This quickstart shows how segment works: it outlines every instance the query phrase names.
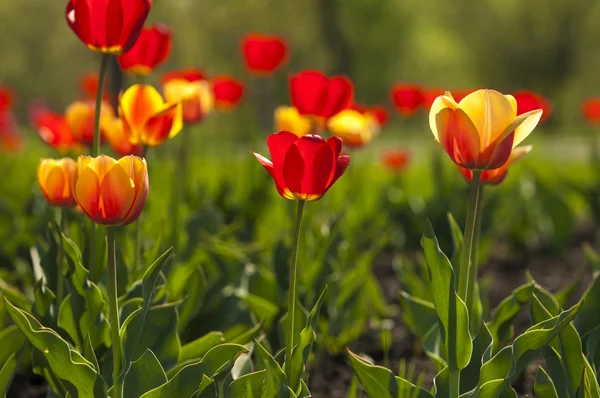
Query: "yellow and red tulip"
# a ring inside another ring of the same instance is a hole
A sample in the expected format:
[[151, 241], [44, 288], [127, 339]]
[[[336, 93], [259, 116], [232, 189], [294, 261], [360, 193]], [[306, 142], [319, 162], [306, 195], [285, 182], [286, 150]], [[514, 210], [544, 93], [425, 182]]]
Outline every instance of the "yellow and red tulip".
[[[488, 185], [497, 185], [504, 181], [508, 173], [509, 167], [521, 159], [532, 150], [532, 146], [522, 146], [514, 149], [511, 154], [507, 162], [499, 168], [490, 170], [484, 170], [481, 172], [480, 179], [481, 183]], [[463, 168], [459, 166], [458, 167], [461, 174], [468, 182], [471, 182], [473, 177], [473, 170]]]
[[457, 103], [449, 92], [436, 98], [430, 110], [429, 121], [431, 129], [436, 139], [456, 164], [467, 169], [478, 170], [497, 169], [507, 162], [514, 148], [528, 136], [539, 122], [543, 110], [536, 110], [517, 116], [517, 102], [511, 95], [504, 95], [494, 90], [478, 90], [466, 96], [461, 102]]
[[312, 201], [320, 199], [335, 182], [343, 175], [350, 163], [350, 157], [346, 155], [341, 155], [342, 147], [342, 140], [338, 137], [332, 137], [326, 140], [317, 135], [306, 135], [301, 138], [288, 131], [271, 134], [267, 139], [267, 143], [271, 156], [270, 160], [261, 155], [254, 153], [257, 159], [269, 173], [274, 180], [277, 190], [281, 196], [287, 199]]
[[76, 205], [72, 192], [73, 182], [75, 171], [77, 167], [77, 163], [71, 158], [63, 158], [61, 159], [41, 159], [37, 169], [37, 179], [42, 192], [49, 204], [62, 207], [72, 207]]
[[193, 124], [198, 123], [204, 119], [212, 110], [214, 105], [214, 95], [210, 83], [206, 80], [205, 76], [202, 72], [195, 69], [186, 69], [181, 71], [171, 72], [164, 75], [162, 81], [164, 94], [168, 102], [181, 102], [183, 107], [183, 119], [186, 124]]
[[84, 44], [93, 51], [105, 54], [118, 55], [128, 51], [137, 40], [142, 30], [144, 23], [152, 5], [152, 0], [70, 0], [67, 5], [65, 14], [68, 25]]
[[143, 145], [135, 145], [131, 143], [128, 136], [125, 132], [122, 119], [120, 118], [115, 118], [106, 128], [104, 136], [111, 147], [117, 154], [123, 156], [130, 155], [141, 156], [143, 153]]
[[170, 30], [161, 24], [156, 24], [143, 29], [137, 41], [131, 49], [117, 58], [121, 68], [124, 72], [143, 76], [147, 76], [158, 66], [166, 61], [171, 53], [172, 43], [172, 34]]
[[331, 134], [341, 138], [345, 145], [356, 148], [361, 147], [370, 142], [380, 132], [380, 126], [376, 117], [369, 113], [364, 114], [358, 111], [351, 109], [345, 109], [340, 112], [329, 119], [328, 124], [328, 129]]
[[214, 105], [217, 110], [224, 111], [229, 111], [235, 108], [241, 100], [244, 94], [244, 87], [243, 83], [232, 77], [225, 75], [217, 76], [210, 79], [210, 84], [211, 84], [214, 97]]
[[123, 125], [123, 131], [133, 145], [145, 145], [153, 147], [161, 144], [166, 140], [174, 137], [180, 132], [183, 126], [182, 117], [182, 106], [180, 102], [165, 102], [163, 98], [155, 88], [149, 85], [134, 85], [122, 94], [119, 105], [119, 112]]
[[[81, 144], [91, 146], [93, 142], [94, 135], [95, 101], [87, 100], [89, 101], [76, 101], [69, 105], [65, 112], [65, 119], [70, 129], [74, 139]], [[115, 116], [111, 106], [107, 102], [102, 102], [100, 109], [100, 126], [102, 137], [106, 132], [106, 128], [113, 120]]]
[[361, 105], [356, 103], [351, 106], [350, 110], [351, 109], [358, 111], [362, 114], [369, 114], [375, 118], [378, 122], [379, 126], [383, 128], [388, 121], [389, 117], [388, 109], [384, 106], [380, 105], [372, 106]]
[[79, 156], [74, 175], [72, 192], [75, 200], [85, 214], [95, 223], [110, 226], [128, 225], [136, 220], [141, 213], [145, 204], [149, 187], [147, 165], [144, 159], [131, 155], [117, 160], [104, 155], [93, 158], [88, 156]]
[[289, 131], [300, 137], [311, 133], [313, 126], [313, 120], [310, 118], [299, 114], [296, 108], [288, 106], [280, 106], [276, 108], [274, 115], [276, 131]]

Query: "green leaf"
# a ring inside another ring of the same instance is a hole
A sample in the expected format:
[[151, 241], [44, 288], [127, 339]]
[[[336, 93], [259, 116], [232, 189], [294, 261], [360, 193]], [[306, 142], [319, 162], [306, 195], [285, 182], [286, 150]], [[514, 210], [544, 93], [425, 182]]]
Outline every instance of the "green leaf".
[[266, 388], [266, 397], [275, 397], [282, 388], [284, 386], [285, 374], [278, 363], [277, 363], [273, 357], [259, 342], [255, 340], [254, 345], [258, 354], [264, 363], [266, 372], [265, 380]]
[[233, 381], [228, 387], [226, 398], [262, 398], [266, 392], [266, 385], [265, 380], [266, 374], [266, 370], [262, 370], [255, 372], [246, 374]]
[[584, 373], [580, 389], [580, 393], [579, 397], [584, 398], [600, 398], [600, 386], [597, 379], [596, 374], [594, 370], [586, 358], [584, 358]]
[[106, 385], [101, 376], [94, 370], [93, 365], [89, 362], [78, 352], [74, 350], [55, 332], [42, 326], [33, 316], [15, 307], [5, 300], [6, 307], [12, 319], [26, 336], [33, 346], [42, 352], [53, 372], [61, 379], [67, 381], [66, 387], [70, 395], [80, 398], [95, 398], [106, 397]]
[[437, 315], [433, 303], [415, 297], [404, 291], [400, 292], [400, 304], [403, 311], [402, 313], [405, 324], [409, 327], [412, 332], [423, 339], [432, 327], [430, 326], [437, 322]]
[[[202, 363], [205, 369], [208, 369], [207, 373], [212, 379], [216, 374], [220, 373], [220, 369], [227, 366], [233, 366], [233, 362], [230, 364], [231, 357], [234, 360], [242, 354], [243, 354], [249, 351], [246, 347], [236, 344], [227, 343], [218, 345], [210, 349], [204, 356], [200, 362]], [[196, 361], [187, 361], [185, 362], [181, 362], [171, 369], [167, 370], [167, 374], [170, 378], [186, 366], [196, 363]]]
[[9, 388], [13, 378], [14, 373], [17, 367], [16, 353], [13, 353], [4, 361], [2, 366], [0, 366], [0, 396], [5, 397], [7, 396]]
[[579, 313], [574, 320], [574, 324], [578, 332], [582, 339], [586, 338], [588, 334], [592, 332], [600, 323], [600, 279], [597, 274], [596, 274], [591, 285], [583, 296], [583, 304]]
[[495, 355], [512, 337], [514, 333], [513, 322], [516, 317], [524, 305], [529, 303], [531, 297], [533, 286], [530, 282], [513, 290], [512, 294], [500, 303], [494, 312], [493, 318], [487, 325], [493, 340], [492, 347], [492, 354]]
[[449, 260], [440, 249], [431, 225], [428, 221], [421, 241], [430, 273], [430, 282], [434, 305], [438, 316], [438, 321], [445, 346], [449, 353], [457, 354], [455, 358], [447, 357], [448, 364], [460, 370], [465, 368], [469, 363], [473, 347], [469, 329], [469, 322], [466, 304], [458, 296], [455, 291], [455, 279], [453, 270]]
[[20, 349], [24, 346], [26, 340], [26, 336], [21, 332], [17, 326], [12, 325], [0, 331], [0, 366], [4, 365], [8, 359]]
[[551, 379], [544, 369], [540, 367], [537, 373], [534, 387], [534, 391], [537, 398], [559, 398], [558, 394]]
[[258, 319], [265, 327], [269, 328], [275, 317], [277, 316], [279, 309], [277, 305], [266, 299], [256, 295], [247, 292], [247, 291], [240, 289], [236, 289], [235, 294], [238, 298], [246, 302], [251, 312], [255, 314]]
[[492, 343], [492, 337], [485, 323], [484, 323], [475, 337], [473, 341], [473, 351], [470, 362], [467, 367], [463, 369], [460, 375], [460, 388], [461, 392], [469, 391], [475, 388], [478, 383], [480, 375], [480, 371], [482, 364], [488, 360], [485, 356], [490, 354]]
[[209, 351], [214, 347], [224, 342], [223, 334], [220, 332], [213, 331], [181, 347], [178, 363], [189, 361], [194, 359], [199, 360]]
[[348, 351], [350, 363], [354, 370], [368, 396], [372, 398], [394, 398], [408, 396], [406, 397], [425, 398], [434, 398], [430, 393], [416, 386], [410, 382], [394, 375], [390, 370], [383, 367], [370, 364], [352, 352]]
[[327, 293], [327, 287], [326, 285], [319, 298], [309, 314], [307, 324], [300, 334], [300, 339], [298, 344], [293, 349], [291, 361], [292, 361], [290, 380], [290, 388], [295, 392], [299, 390], [300, 382], [301, 379], [308, 361], [312, 345], [316, 340], [317, 324], [321, 308]]
[[168, 382], [167, 377], [159, 361], [151, 350], [148, 349], [138, 360], [133, 362], [129, 371], [124, 381], [123, 397], [140, 397], [145, 393], [162, 385]]

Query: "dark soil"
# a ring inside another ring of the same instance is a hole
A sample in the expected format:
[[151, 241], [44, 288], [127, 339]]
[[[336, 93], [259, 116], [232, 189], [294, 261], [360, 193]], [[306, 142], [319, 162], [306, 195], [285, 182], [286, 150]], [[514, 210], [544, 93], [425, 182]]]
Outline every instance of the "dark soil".
[[[577, 274], [577, 270], [587, 265], [581, 246], [585, 242], [593, 242], [592, 229], [581, 227], [568, 246], [560, 255], [548, 249], [539, 248], [526, 255], [511, 255], [500, 242], [488, 261], [481, 267], [483, 276], [489, 276], [492, 281], [489, 290], [490, 308], [494, 308], [516, 288], [526, 282], [526, 274], [528, 270], [535, 281], [549, 291], [554, 293], [569, 284]], [[324, 355], [311, 373], [310, 390], [314, 398], [334, 398], [346, 396], [354, 374], [345, 354], [333, 356]], [[415, 352], [415, 340], [409, 331], [402, 326], [401, 318], [399, 314], [394, 320], [396, 326], [392, 335], [392, 348], [389, 354], [389, 361], [396, 374], [398, 363], [402, 359], [414, 364], [417, 372], [424, 372], [424, 387], [430, 389], [437, 371], [425, 354]], [[391, 266], [392, 253], [384, 253], [377, 261], [375, 272], [389, 304], [397, 305], [400, 283]], [[369, 355], [377, 365], [383, 365], [384, 356], [376, 332], [367, 330], [360, 338], [349, 347], [353, 352]], [[520, 397], [534, 397], [533, 388], [535, 377], [539, 367], [545, 363], [541, 357], [533, 361], [513, 385]], [[519, 334], [531, 326], [528, 309], [524, 309], [515, 320], [515, 335]], [[591, 270], [587, 269], [572, 300], [573, 305], [581, 296], [591, 281]]]

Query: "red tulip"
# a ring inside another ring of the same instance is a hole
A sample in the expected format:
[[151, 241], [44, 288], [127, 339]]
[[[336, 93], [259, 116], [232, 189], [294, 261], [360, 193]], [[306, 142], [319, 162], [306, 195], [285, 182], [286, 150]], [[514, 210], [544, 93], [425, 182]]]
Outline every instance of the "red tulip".
[[585, 117], [589, 123], [596, 124], [600, 124], [600, 98], [588, 98], [583, 103], [583, 112]]
[[9, 152], [15, 152], [20, 148], [22, 141], [14, 115], [13, 111], [9, 109], [0, 112], [0, 149]]
[[427, 111], [429, 111], [432, 105], [436, 98], [440, 96], [445, 94], [445, 91], [441, 89], [427, 89], [423, 91], [423, 98], [422, 107]]
[[127, 52], [118, 57], [119, 64], [124, 72], [144, 76], [150, 75], [153, 69], [167, 60], [171, 52], [172, 44], [172, 34], [170, 30], [162, 25], [153, 25], [143, 29], [135, 45]]
[[401, 83], [392, 87], [391, 92], [391, 98], [398, 112], [402, 115], [407, 117], [415, 114], [424, 101], [423, 93], [418, 85]]
[[291, 132], [283, 131], [272, 135], [267, 138], [267, 142], [272, 160], [266, 158], [259, 154], [253, 153], [258, 160], [274, 179], [275, 185], [280, 195], [287, 199], [312, 201], [320, 199], [335, 182], [343, 175], [350, 163], [350, 157], [346, 155], [340, 155], [342, 148], [342, 140], [338, 137], [333, 137], [327, 140], [317, 135], [306, 135], [300, 138]]
[[[95, 100], [99, 86], [99, 77], [97, 72], [90, 72], [85, 74], [80, 78], [79, 82], [79, 86], [81, 91], [83, 95], [83, 99]], [[110, 103], [107, 87], [108, 83], [108, 79], [105, 79], [103, 100]]]
[[550, 116], [552, 109], [551, 105], [546, 98], [536, 93], [529, 91], [519, 91], [512, 94], [517, 102], [517, 115], [520, 115], [536, 109], [542, 109], [543, 113], [540, 122], [542, 122]]
[[397, 149], [393, 150], [385, 151], [382, 155], [382, 161], [384, 165], [391, 171], [396, 172], [400, 172], [404, 171], [407, 167], [410, 161], [410, 152], [405, 150]]
[[84, 44], [93, 51], [105, 54], [119, 55], [130, 50], [139, 37], [152, 4], [152, 0], [69, 0], [65, 13], [68, 25]]
[[210, 80], [214, 96], [215, 106], [216, 109], [224, 111], [230, 110], [236, 107], [244, 95], [244, 85], [239, 81], [229, 76], [224, 75], [215, 77]]
[[387, 122], [389, 118], [388, 109], [384, 106], [374, 106], [368, 107], [370, 106], [360, 105], [355, 103], [351, 107], [351, 109], [355, 110], [363, 114], [369, 114], [374, 117], [377, 121], [380, 127], [383, 127]]
[[263, 76], [269, 76], [286, 61], [288, 51], [286, 42], [282, 37], [253, 33], [245, 36], [242, 41], [242, 50], [245, 62], [248, 69], [251, 74]]
[[0, 86], [0, 113], [5, 111], [12, 107], [13, 103], [14, 97], [12, 90], [8, 89], [8, 88], [1, 85]]
[[36, 129], [41, 138], [49, 145], [60, 151], [75, 149], [78, 145], [64, 116], [53, 112], [49, 110], [43, 105], [34, 103], [29, 107], [29, 113], [31, 122]]
[[338, 113], [342, 110], [350, 107], [353, 102], [353, 92], [354, 88], [350, 79], [344, 76], [336, 76], [329, 78], [321, 72], [313, 70], [308, 70], [301, 72], [290, 78], [290, 91], [292, 104], [298, 111], [302, 115], [306, 115], [325, 118], [326, 119]]

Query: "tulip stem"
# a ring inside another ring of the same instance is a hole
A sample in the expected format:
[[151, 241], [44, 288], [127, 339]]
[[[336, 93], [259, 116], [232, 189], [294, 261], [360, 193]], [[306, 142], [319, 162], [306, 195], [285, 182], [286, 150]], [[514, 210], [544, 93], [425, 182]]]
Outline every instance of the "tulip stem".
[[103, 99], [104, 85], [105, 77], [110, 59], [110, 55], [103, 54], [101, 58], [100, 70], [99, 75], [99, 84], [98, 89], [96, 95], [95, 110], [94, 131], [92, 154], [93, 157], [97, 157], [100, 153], [100, 122], [102, 99]]
[[460, 393], [460, 374], [458, 370], [459, 369], [453, 369], [455, 368], [449, 366], [449, 398], [458, 398]]
[[61, 207], [59, 209], [60, 229], [61, 235], [60, 237], [61, 247], [59, 248], [57, 262], [57, 275], [56, 298], [56, 303], [59, 308], [64, 298], [64, 266], [66, 255], [64, 247], [63, 236], [67, 236], [67, 230], [66, 209]]
[[[470, 197], [468, 207], [467, 216], [464, 234], [464, 239], [460, 269], [459, 270], [459, 283], [458, 292], [459, 296], [467, 305], [472, 299], [474, 288], [474, 283], [477, 277], [477, 265], [474, 258], [474, 245], [478, 227], [478, 223], [477, 219], [480, 212], [481, 200], [482, 196], [481, 171], [474, 170], [470, 190]], [[468, 307], [470, 313], [472, 309]]]
[[291, 260], [291, 264], [289, 272], [289, 286], [288, 309], [287, 319], [288, 323], [285, 355], [285, 365], [286, 383], [290, 388], [294, 389], [295, 386], [290, 386], [292, 367], [292, 356], [294, 340], [295, 318], [297, 287], [296, 279], [297, 273], [297, 254], [298, 250], [302, 215], [305, 202], [304, 200], [298, 200], [298, 202], [294, 234], [292, 243]]
[[115, 227], [107, 227], [108, 254], [108, 267], [109, 283], [108, 287], [110, 308], [110, 322], [113, 356], [113, 398], [123, 398], [122, 384], [119, 379], [121, 364], [121, 356], [122, 350], [119, 331], [120, 331], [119, 314], [117, 288], [116, 254], [115, 247]]

